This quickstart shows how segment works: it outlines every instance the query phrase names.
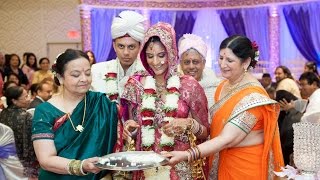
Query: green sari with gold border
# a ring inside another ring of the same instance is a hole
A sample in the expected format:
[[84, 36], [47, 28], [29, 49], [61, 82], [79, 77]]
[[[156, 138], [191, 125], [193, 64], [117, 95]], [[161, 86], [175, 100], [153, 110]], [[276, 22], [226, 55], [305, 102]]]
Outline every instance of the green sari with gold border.
[[[117, 120], [118, 122], [117, 106], [115, 102], [112, 102], [102, 93], [88, 91], [86, 95], [86, 109], [84, 123], [84, 130], [81, 132], [74, 130], [69, 119], [67, 119], [61, 123], [61, 117], [67, 115], [48, 102], [41, 103], [36, 109], [33, 120], [32, 133], [32, 140], [35, 141], [39, 139], [53, 139], [57, 152], [57, 156], [73, 159], [81, 160], [97, 156], [98, 157], [114, 152], [112, 151], [117, 139]], [[55, 179], [64, 180], [70, 180], [75, 179], [79, 180], [100, 179], [108, 172], [104, 171], [97, 174], [91, 173], [85, 176], [73, 176], [65, 174], [58, 174], [41, 169], [39, 175], [39, 179], [51, 180]], [[84, 99], [76, 107], [71, 116], [72, 121], [75, 127], [82, 123], [84, 107]], [[60, 125], [57, 129], [57, 121], [60, 121]]]

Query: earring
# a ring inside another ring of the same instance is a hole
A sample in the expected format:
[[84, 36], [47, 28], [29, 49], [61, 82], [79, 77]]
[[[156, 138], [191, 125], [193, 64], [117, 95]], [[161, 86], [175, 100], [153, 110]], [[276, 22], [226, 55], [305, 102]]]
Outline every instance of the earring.
[[244, 67], [244, 71], [246, 74], [248, 70], [246, 70], [248, 69]]

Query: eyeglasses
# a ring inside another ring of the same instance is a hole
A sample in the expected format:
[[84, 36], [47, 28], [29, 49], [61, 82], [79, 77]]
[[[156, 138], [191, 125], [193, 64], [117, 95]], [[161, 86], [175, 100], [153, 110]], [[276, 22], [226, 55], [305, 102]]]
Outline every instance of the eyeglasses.
[[29, 94], [26, 96], [18, 98], [18, 100], [29, 100], [30, 99], [30, 95]]

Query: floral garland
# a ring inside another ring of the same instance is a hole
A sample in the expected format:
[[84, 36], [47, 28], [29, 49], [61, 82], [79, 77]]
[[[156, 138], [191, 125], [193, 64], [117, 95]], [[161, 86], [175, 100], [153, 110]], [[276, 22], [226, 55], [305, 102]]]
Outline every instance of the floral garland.
[[106, 79], [106, 87], [107, 87], [106, 91], [106, 95], [108, 96], [111, 101], [117, 101], [118, 99], [119, 94], [117, 78], [117, 68], [114, 66], [112, 66], [107, 74], [105, 74]]
[[[141, 109], [142, 123], [141, 131], [142, 137], [142, 148], [145, 150], [152, 150], [155, 140], [154, 118], [156, 109], [155, 100], [156, 102], [156, 92], [155, 79], [151, 76], [147, 76], [145, 80], [144, 90], [144, 94], [142, 96], [142, 105]], [[167, 88], [167, 92], [165, 100], [166, 101], [162, 109], [165, 113], [165, 116], [162, 123], [168, 123], [173, 120], [176, 115], [178, 106], [178, 102], [180, 94], [178, 89], [180, 88], [180, 78], [177, 76], [171, 76], [168, 80], [166, 90]], [[163, 150], [171, 150], [174, 144], [174, 137], [170, 137], [165, 134], [162, 130], [160, 130], [161, 134], [160, 145]]]
[[251, 44], [255, 54], [254, 56], [254, 60], [258, 62], [260, 57], [260, 53], [258, 49], [259, 47], [257, 43], [255, 42], [257, 41], [253, 41], [252, 44]]
[[[145, 80], [144, 89], [144, 93], [142, 96], [142, 105], [141, 109], [142, 123], [141, 131], [142, 143], [142, 148], [145, 150], [152, 150], [155, 142], [155, 130], [154, 123], [156, 108], [156, 90], [155, 79], [151, 76], [147, 76]], [[163, 120], [163, 124], [169, 123], [173, 120], [177, 113], [179, 96], [180, 96], [179, 90], [180, 86], [180, 78], [177, 76], [171, 76], [167, 82], [167, 92], [164, 105], [162, 109], [165, 113], [165, 116]], [[153, 168], [148, 170], [144, 170], [144, 176], [146, 180], [161, 179], [170, 179], [170, 166], [164, 166], [157, 169]], [[160, 144], [163, 150], [170, 151], [168, 150], [173, 150], [174, 141], [174, 137], [170, 137], [165, 134], [161, 128], [160, 133], [161, 133]]]

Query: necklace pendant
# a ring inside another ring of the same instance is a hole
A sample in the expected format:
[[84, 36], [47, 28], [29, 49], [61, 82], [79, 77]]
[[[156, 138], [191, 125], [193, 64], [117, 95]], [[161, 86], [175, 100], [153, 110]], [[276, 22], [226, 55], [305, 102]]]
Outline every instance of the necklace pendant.
[[78, 125], [76, 128], [77, 131], [82, 132], [84, 129], [82, 125]]

